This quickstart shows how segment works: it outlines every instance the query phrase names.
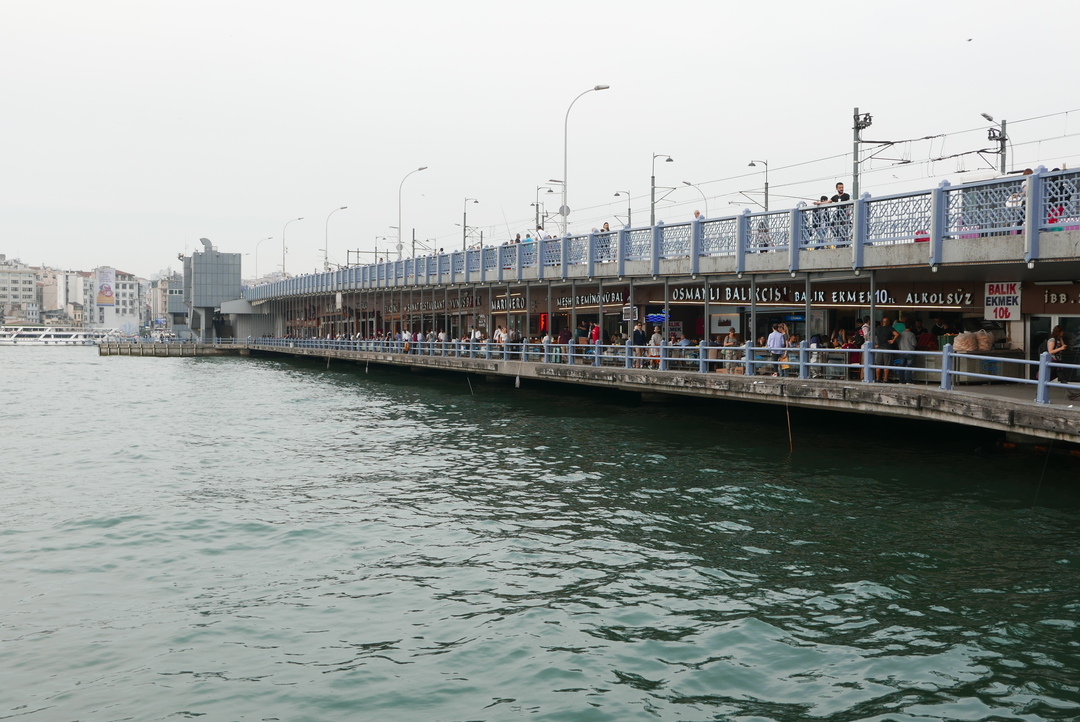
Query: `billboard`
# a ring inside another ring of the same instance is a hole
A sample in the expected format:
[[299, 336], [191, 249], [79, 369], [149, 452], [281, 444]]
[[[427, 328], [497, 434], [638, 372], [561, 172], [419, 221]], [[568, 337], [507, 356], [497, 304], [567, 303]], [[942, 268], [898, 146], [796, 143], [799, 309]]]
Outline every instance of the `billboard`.
[[96, 275], [96, 305], [100, 307], [110, 307], [115, 306], [115, 297], [114, 293], [115, 285], [115, 270], [111, 268], [98, 268]]

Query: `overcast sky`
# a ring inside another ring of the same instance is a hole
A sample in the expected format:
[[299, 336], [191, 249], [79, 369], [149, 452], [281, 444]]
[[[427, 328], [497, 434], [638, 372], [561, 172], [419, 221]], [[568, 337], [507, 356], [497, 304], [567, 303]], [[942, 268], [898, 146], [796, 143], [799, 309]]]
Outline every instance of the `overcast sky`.
[[[281, 269], [283, 224], [289, 220], [287, 270], [292, 274], [321, 268], [328, 213], [346, 205], [329, 220], [329, 259], [342, 264], [347, 249], [386, 249], [398, 223], [399, 184], [413, 168], [429, 167], [405, 180], [401, 194], [404, 234], [449, 250], [461, 248], [463, 200], [470, 197], [468, 222], [497, 243], [532, 226], [537, 188], [563, 176], [564, 117], [575, 96], [600, 83], [612, 86], [578, 99], [569, 116], [569, 198], [571, 231], [625, 223], [627, 203], [614, 192], [630, 190], [634, 225], [648, 224], [651, 154], [671, 154], [674, 163], [657, 162], [657, 186], [676, 187], [656, 208], [659, 220], [684, 221], [707, 202], [710, 217], [739, 213], [732, 201], [762, 202], [763, 167], [747, 168], [750, 159], [768, 160], [772, 210], [830, 192], [836, 179], [850, 183], [852, 107], [874, 115], [867, 140], [904, 140], [948, 133], [934, 140], [900, 144], [879, 159], [867, 161], [862, 190], [878, 195], [930, 187], [943, 177], [957, 182], [998, 161], [971, 155], [931, 163], [927, 160], [990, 146], [981, 112], [1008, 119], [1015, 166], [1080, 164], [1080, 116], [1076, 61], [1071, 29], [1080, 15], [1077, 2], [1012, 3], [981, 1], [806, 4], [790, 2], [394, 2], [201, 2], [4, 0], [0, 6], [0, 145], [0, 254], [71, 270], [110, 265], [145, 277], [171, 266], [205, 236], [223, 251], [244, 253], [244, 277], [254, 276], [256, 242], [260, 274]], [[559, 196], [540, 191], [548, 212], [557, 213]]]

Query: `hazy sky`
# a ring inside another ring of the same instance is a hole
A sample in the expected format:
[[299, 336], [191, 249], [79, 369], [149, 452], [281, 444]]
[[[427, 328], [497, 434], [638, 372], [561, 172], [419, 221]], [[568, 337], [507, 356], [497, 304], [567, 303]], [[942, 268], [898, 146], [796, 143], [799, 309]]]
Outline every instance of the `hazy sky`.
[[[329, 258], [344, 263], [347, 248], [369, 250], [397, 232], [399, 184], [411, 169], [429, 167], [405, 180], [401, 196], [405, 239], [430, 239], [447, 250], [460, 248], [463, 199], [470, 197], [468, 222], [497, 242], [532, 226], [536, 187], [563, 176], [564, 119], [571, 100], [598, 83], [612, 87], [578, 99], [569, 117], [569, 196], [571, 231], [625, 223], [626, 201], [614, 192], [631, 190], [634, 225], [647, 224], [652, 153], [671, 154], [675, 163], [657, 162], [657, 186], [677, 187], [657, 208], [657, 217], [674, 223], [705, 207], [700, 193], [681, 182], [699, 183], [712, 217], [741, 212], [731, 201], [762, 201], [763, 174], [749, 160], [768, 160], [773, 210], [831, 191], [835, 180], [851, 181], [851, 108], [874, 114], [867, 140], [901, 140], [948, 133], [938, 139], [895, 145], [883, 160], [866, 161], [863, 188], [874, 196], [932, 186], [941, 178], [990, 166], [974, 155], [933, 162], [927, 160], [990, 146], [981, 112], [1008, 119], [1016, 166], [1080, 164], [1080, 111], [1075, 72], [1074, 27], [1080, 3], [966, 1], [807, 4], [790, 2], [394, 2], [152, 2], [4, 0], [0, 3], [0, 145], [0, 254], [74, 270], [108, 264], [146, 277], [172, 265], [204, 235], [223, 251], [244, 253], [244, 277], [254, 275], [257, 240], [259, 273], [280, 269], [282, 225], [290, 218], [287, 269], [291, 274], [321, 268], [327, 215], [342, 206], [329, 222]], [[540, 192], [549, 213], [558, 211], [558, 195]]]

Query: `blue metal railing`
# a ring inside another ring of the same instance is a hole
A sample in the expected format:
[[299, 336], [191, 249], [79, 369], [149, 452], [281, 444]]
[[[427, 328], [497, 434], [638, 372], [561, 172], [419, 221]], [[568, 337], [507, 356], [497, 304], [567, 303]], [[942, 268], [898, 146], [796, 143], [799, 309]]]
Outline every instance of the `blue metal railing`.
[[[855, 348], [814, 348], [803, 340], [800, 345], [780, 350], [753, 346], [677, 345], [661, 344], [641, 346], [588, 343], [524, 342], [497, 344], [487, 340], [406, 341], [387, 339], [258, 338], [254, 339], [218, 339], [212, 343], [223, 345], [244, 344], [258, 347], [367, 352], [412, 356], [433, 356], [631, 368], [649, 370], [787, 377], [802, 379], [844, 380], [869, 383], [893, 373], [900, 382], [913, 383], [917, 373], [925, 384], [935, 381], [941, 390], [952, 390], [959, 379], [1035, 386], [1037, 403], [1050, 404], [1050, 388], [1066, 389], [1080, 397], [1080, 386], [1050, 379], [1055, 371], [1080, 380], [1080, 364], [1057, 363], [1045, 352], [1036, 360], [956, 353], [949, 344], [940, 351], [902, 351], [874, 348], [871, 342]], [[984, 362], [985, 371], [964, 371], [957, 368], [961, 359]], [[1037, 369], [1037, 379], [1027, 378], [1029, 369]]]
[[[364, 266], [359, 273], [330, 272], [243, 288], [242, 298], [256, 300], [421, 283], [467, 283], [493, 279], [498, 272], [517, 274], [524, 268], [561, 268], [564, 277], [568, 267], [596, 263], [652, 261], [647, 268], [626, 270], [629, 275], [652, 275], [659, 259], [739, 255], [772, 252], [794, 253], [857, 246], [851, 266], [861, 266], [861, 247], [928, 242], [927, 264], [935, 264], [943, 242], [1028, 233], [1029, 228], [1035, 231], [1080, 230], [1080, 170], [1048, 171], [1040, 167], [1033, 175], [1005, 178], [953, 186], [944, 181], [937, 189], [872, 198], [868, 195], [847, 203], [797, 207], [793, 209], [679, 223], [537, 241], [526, 244], [497, 246], [453, 254], [439, 254], [414, 261], [391, 261]], [[1039, 258], [1038, 238], [1028, 241], [1024, 261]]]

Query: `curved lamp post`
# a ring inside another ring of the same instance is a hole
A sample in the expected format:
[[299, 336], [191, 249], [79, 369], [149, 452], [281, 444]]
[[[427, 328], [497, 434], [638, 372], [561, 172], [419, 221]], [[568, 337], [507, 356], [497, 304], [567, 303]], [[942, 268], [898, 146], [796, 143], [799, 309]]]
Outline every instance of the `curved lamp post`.
[[701, 195], [705, 206], [705, 217], [708, 218], [709, 214], [708, 207], [708, 203], [707, 199], [705, 195], [697, 185], [693, 184], [688, 181], [683, 181], [684, 185], [691, 187], [698, 191]]
[[563, 237], [567, 234], [568, 218], [570, 210], [567, 204], [568, 159], [568, 120], [570, 111], [575, 103], [587, 93], [609, 89], [610, 85], [597, 85], [592, 88], [583, 92], [572, 101], [566, 113], [564, 121], [564, 167], [562, 191], [562, 205], [560, 209], [560, 214], [562, 218], [561, 228]]
[[626, 195], [628, 205], [627, 207], [628, 213], [626, 226], [632, 226], [631, 217], [631, 196], [630, 191], [618, 191], [614, 193], [614, 197], [621, 197], [622, 193]]
[[331, 216], [338, 211], [347, 209], [347, 207], [340, 207], [330, 212], [327, 217], [324, 230], [324, 272], [329, 271], [328, 252], [328, 225], [330, 217]]
[[764, 209], [767, 213], [769, 209], [769, 193], [768, 170], [768, 162], [761, 160], [752, 160], [748, 165], [748, 167], [756, 167], [756, 163], [761, 163], [764, 167], [765, 180], [764, 193]]
[[256, 282], [259, 278], [258, 269], [258, 253], [259, 245], [264, 242], [268, 240], [272, 240], [274, 237], [267, 237], [267, 238], [259, 240], [256, 244], [254, 255], [255, 267], [255, 276]]
[[999, 124], [995, 121], [994, 117], [987, 113], [981, 113], [981, 117], [994, 124], [998, 127], [988, 129], [988, 140], [992, 142], [999, 142], [1000, 168], [1000, 175], [1006, 175], [1007, 144], [1009, 140], [1006, 130], [1007, 122], [1004, 118]]
[[424, 166], [411, 171], [404, 177], [399, 185], [399, 207], [398, 222], [397, 244], [398, 260], [400, 260], [403, 246], [402, 241], [401, 200], [401, 194], [403, 185], [406, 179], [413, 174], [428, 169]]
[[674, 162], [672, 157], [668, 155], [653, 153], [652, 158], [651, 191], [650, 208], [650, 225], [655, 227], [655, 192], [656, 188], [655, 181], [655, 162], [658, 157], [666, 158], [666, 162]]
[[[539, 199], [540, 190], [546, 190], [549, 195], [554, 192], [550, 187], [544, 186], [538, 186], [536, 189], [536, 201], [534, 205], [535, 211], [535, 228], [536, 230], [540, 229], [541, 225], [540, 213], [541, 203]], [[547, 216], [545, 207], [545, 221]]]
[[282, 276], [284, 279], [286, 272], [286, 242], [285, 233], [288, 226], [290, 223], [303, 220], [303, 217], [298, 217], [285, 223], [283, 228], [282, 247]]

